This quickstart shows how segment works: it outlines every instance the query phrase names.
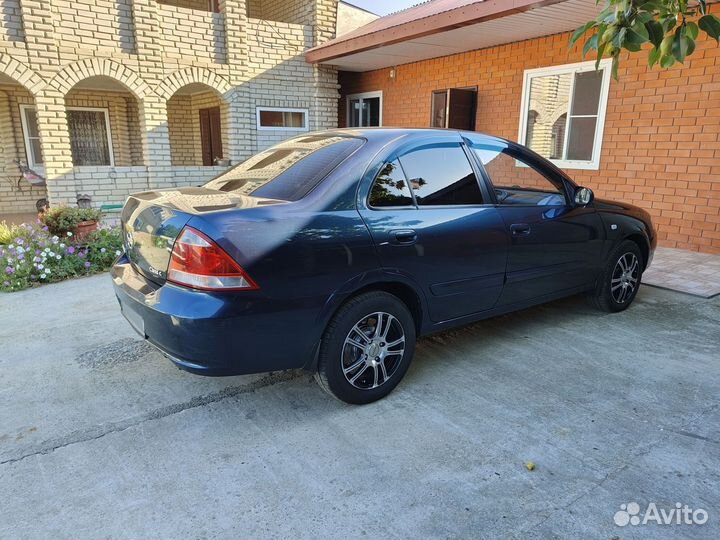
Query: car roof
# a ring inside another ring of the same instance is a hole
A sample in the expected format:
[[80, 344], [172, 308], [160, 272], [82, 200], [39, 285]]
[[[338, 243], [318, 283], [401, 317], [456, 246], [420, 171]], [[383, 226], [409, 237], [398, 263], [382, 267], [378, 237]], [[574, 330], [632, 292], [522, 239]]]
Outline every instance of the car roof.
[[453, 129], [431, 128], [410, 128], [388, 127], [356, 127], [354, 128], [340, 128], [317, 132], [313, 133], [316, 135], [322, 134], [361, 137], [366, 139], [371, 142], [378, 142], [382, 143], [389, 142], [403, 136], [413, 136], [418, 137], [436, 134], [458, 134], [462, 136], [482, 137], [491, 140], [509, 142], [508, 140], [479, 132]]

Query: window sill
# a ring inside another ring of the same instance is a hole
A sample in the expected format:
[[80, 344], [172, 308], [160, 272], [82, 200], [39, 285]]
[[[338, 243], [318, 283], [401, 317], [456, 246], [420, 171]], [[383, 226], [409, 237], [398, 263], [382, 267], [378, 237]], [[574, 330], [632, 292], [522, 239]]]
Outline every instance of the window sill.
[[564, 170], [566, 169], [571, 170], [600, 170], [600, 165], [599, 161], [583, 161], [561, 160], [556, 160], [548, 159], [552, 163], [557, 167]]

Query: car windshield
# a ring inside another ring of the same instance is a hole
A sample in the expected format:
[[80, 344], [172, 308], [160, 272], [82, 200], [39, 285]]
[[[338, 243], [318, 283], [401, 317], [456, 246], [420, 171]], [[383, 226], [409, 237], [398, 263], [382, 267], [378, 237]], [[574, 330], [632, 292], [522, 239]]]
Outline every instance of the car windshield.
[[256, 155], [241, 163], [207, 183], [204, 187], [216, 190], [273, 199], [292, 201], [301, 199], [336, 167], [363, 144], [365, 140], [352, 137], [332, 135], [307, 135], [288, 140]]

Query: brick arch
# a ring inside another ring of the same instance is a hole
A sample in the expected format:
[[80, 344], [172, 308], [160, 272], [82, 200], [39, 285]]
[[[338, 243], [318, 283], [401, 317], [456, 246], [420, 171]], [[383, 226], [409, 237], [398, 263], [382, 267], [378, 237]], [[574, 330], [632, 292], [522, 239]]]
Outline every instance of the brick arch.
[[44, 85], [44, 80], [30, 68], [6, 54], [0, 53], [0, 72], [16, 81], [24, 87], [35, 96]]
[[65, 95], [78, 83], [85, 79], [96, 76], [104, 76], [115, 80], [120, 83], [140, 100], [144, 99], [149, 92], [149, 86], [139, 75], [129, 68], [115, 61], [105, 58], [90, 58], [67, 65], [59, 71], [48, 84]]
[[203, 84], [213, 89], [223, 97], [232, 90], [232, 86], [226, 78], [206, 68], [196, 67], [191, 67], [176, 71], [164, 79], [155, 89], [157, 95], [166, 100], [170, 99], [178, 90], [189, 84]]

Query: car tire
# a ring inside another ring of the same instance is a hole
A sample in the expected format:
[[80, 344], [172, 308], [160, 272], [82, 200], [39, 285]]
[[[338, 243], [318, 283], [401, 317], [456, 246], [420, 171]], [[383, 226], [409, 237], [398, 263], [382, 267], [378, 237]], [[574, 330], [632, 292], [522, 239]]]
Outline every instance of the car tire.
[[622, 311], [628, 308], [635, 298], [639, 288], [644, 267], [644, 260], [639, 246], [633, 241], [625, 240], [614, 249], [603, 270], [592, 296], [595, 306], [600, 310], [613, 313]]
[[322, 338], [315, 377], [321, 387], [335, 398], [350, 404], [367, 404], [383, 398], [394, 389], [406, 373], [414, 354], [416, 337], [415, 322], [406, 305], [394, 295], [380, 291], [362, 294], [350, 300], [338, 310], [329, 323]]

